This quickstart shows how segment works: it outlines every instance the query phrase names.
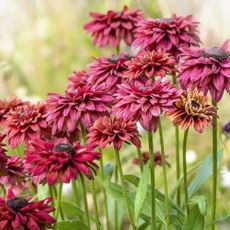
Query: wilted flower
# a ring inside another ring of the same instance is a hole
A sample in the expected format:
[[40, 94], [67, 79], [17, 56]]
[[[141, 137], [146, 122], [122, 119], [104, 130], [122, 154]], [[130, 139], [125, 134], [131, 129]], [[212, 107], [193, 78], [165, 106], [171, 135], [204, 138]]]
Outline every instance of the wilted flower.
[[12, 97], [11, 99], [7, 101], [8, 100], [0, 100], [0, 125], [5, 124], [6, 119], [8, 115], [12, 112], [18, 107], [20, 107], [26, 104], [28, 104], [28, 102], [25, 102], [15, 97]]
[[122, 81], [122, 76], [125, 70], [127, 70], [127, 66], [125, 65], [125, 61], [129, 60], [131, 57], [125, 54], [121, 54], [117, 56], [114, 55], [109, 58], [103, 57], [95, 58], [93, 63], [89, 64], [88, 68], [89, 68], [88, 72], [89, 76], [88, 82], [93, 85], [108, 88], [113, 92], [116, 92], [117, 88], [117, 85], [121, 83]]
[[2, 142], [5, 137], [5, 135], [1, 135], [0, 133], [0, 176], [8, 174], [7, 173], [7, 171], [5, 166], [7, 161], [6, 151], [5, 148], [5, 144], [2, 143]]
[[143, 78], [162, 77], [166, 77], [167, 74], [173, 74], [176, 72], [175, 65], [176, 64], [175, 60], [170, 54], [162, 52], [163, 51], [144, 51], [130, 60], [125, 63], [128, 67], [128, 70], [123, 74], [123, 78], [130, 82], [134, 80], [140, 79]]
[[89, 127], [97, 118], [106, 114], [108, 108], [111, 104], [113, 100], [112, 96], [107, 92], [99, 88], [94, 88], [90, 86], [84, 86], [82, 87], [78, 87], [78, 89], [71, 91], [66, 91], [64, 95], [62, 95], [55, 93], [49, 93], [47, 102], [49, 109], [47, 113], [47, 120], [52, 127], [52, 135], [60, 131], [66, 131], [71, 132], [77, 128], [77, 122], [81, 122], [85, 127]]
[[175, 107], [174, 111], [167, 113], [168, 116], [172, 116], [174, 125], [178, 125], [182, 127], [182, 129], [187, 129], [192, 126], [193, 126], [196, 131], [200, 133], [202, 133], [205, 127], [212, 121], [211, 117], [213, 116], [218, 117], [217, 114], [217, 108], [209, 103], [208, 101], [208, 97], [203, 95], [203, 93], [198, 91], [197, 89], [192, 90], [188, 90], [183, 92], [175, 103]]
[[[156, 151], [154, 154], [155, 165], [163, 166], [162, 165], [162, 159], [160, 151]], [[149, 152], [142, 152], [141, 157], [142, 155], [142, 159], [145, 165], [148, 162], [150, 157]], [[138, 165], [140, 164], [138, 157], [134, 157], [132, 161], [133, 164]], [[166, 164], [170, 167], [169, 161], [168, 163], [166, 160]], [[167, 155], [166, 157], [168, 157]]]
[[221, 47], [205, 48], [190, 48], [184, 49], [184, 52], [182, 54], [182, 60], [179, 65], [180, 73], [179, 79], [183, 89], [193, 88], [197, 88], [201, 91], [203, 91], [205, 95], [210, 91], [211, 96], [214, 101], [218, 102], [222, 98], [225, 88], [228, 93], [230, 93], [230, 53], [227, 49], [229, 48], [230, 40], [228, 40]]
[[95, 121], [95, 123], [90, 127], [87, 140], [88, 144], [92, 145], [96, 147], [97, 146], [101, 148], [105, 148], [107, 145], [112, 143], [115, 149], [118, 150], [121, 148], [123, 142], [130, 142], [134, 144], [135, 146], [140, 147], [141, 143], [138, 137], [139, 135], [134, 121], [130, 120], [126, 120], [122, 118], [118, 118], [114, 116], [104, 116]]
[[25, 169], [32, 178], [35, 181], [33, 182], [52, 185], [58, 182], [69, 183], [71, 179], [76, 179], [79, 173], [85, 174], [89, 179], [93, 179], [93, 174], [98, 166], [93, 161], [100, 159], [100, 153], [94, 152], [91, 147], [87, 147], [76, 144], [69, 144], [65, 142], [56, 142], [58, 143], [49, 142], [39, 139], [34, 139], [27, 148], [25, 152], [26, 153], [24, 165]]
[[2, 198], [0, 198], [0, 230], [7, 230], [15, 229], [25, 230], [29, 229], [38, 230], [43, 230], [47, 228], [52, 228], [52, 224], [55, 224], [55, 219], [48, 214], [54, 210], [54, 208], [48, 205], [51, 201], [51, 198], [47, 198], [43, 200], [39, 201], [30, 201], [31, 197], [24, 198], [16, 197], [11, 198], [6, 200], [6, 201]]
[[118, 48], [122, 39], [128, 45], [132, 44], [134, 37], [134, 29], [136, 28], [136, 24], [139, 20], [143, 19], [143, 14], [138, 10], [134, 10], [129, 12], [126, 5], [121, 12], [115, 12], [111, 10], [108, 11], [107, 14], [95, 13], [90, 13], [90, 15], [93, 19], [89, 22], [84, 25], [84, 29], [91, 33], [93, 40], [94, 45], [98, 44], [100, 48], [104, 48], [105, 46], [109, 45], [113, 48]]
[[126, 119], [134, 119], [138, 120], [145, 129], [149, 131], [156, 131], [158, 124], [159, 117], [162, 112], [167, 112], [173, 110], [173, 104], [178, 98], [179, 90], [174, 87], [169, 81], [162, 81], [159, 79], [154, 83], [151, 82], [153, 81], [149, 81], [144, 84], [140, 83], [133, 85], [129, 85], [125, 83], [119, 86], [118, 94], [117, 92], [116, 97], [116, 103], [114, 107], [114, 112], [118, 117], [122, 117]]
[[18, 107], [7, 116], [6, 124], [7, 126], [4, 132], [7, 136], [7, 141], [8, 139], [9, 145], [13, 148], [15, 148], [18, 144], [22, 144], [24, 141], [27, 142], [31, 139], [40, 135], [43, 129], [47, 128], [46, 117], [46, 109], [47, 109], [46, 105], [41, 103], [36, 103], [38, 104], [27, 104], [23, 106], [19, 107]]
[[87, 84], [88, 76], [87, 72], [83, 70], [79, 71], [76, 71], [72, 73], [72, 74], [69, 78], [68, 87], [67, 85], [68, 90], [74, 90], [78, 88], [79, 87], [85, 86]]
[[197, 30], [198, 22], [194, 21], [193, 16], [189, 15], [190, 16], [182, 17], [176, 16], [176, 14], [172, 14], [171, 18], [167, 18], [151, 19], [151, 18], [139, 21], [137, 25], [136, 33], [136, 37], [134, 41], [134, 46], [141, 46], [141, 50], [160, 50], [165, 51], [170, 53], [176, 57], [180, 52], [180, 48], [183, 47], [198, 46], [200, 40], [197, 34]]

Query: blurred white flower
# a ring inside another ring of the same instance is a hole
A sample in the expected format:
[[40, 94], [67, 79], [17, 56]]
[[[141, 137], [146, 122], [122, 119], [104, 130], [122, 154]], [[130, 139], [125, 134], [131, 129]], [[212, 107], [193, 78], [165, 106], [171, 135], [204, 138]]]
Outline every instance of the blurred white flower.
[[63, 187], [62, 191], [63, 195], [68, 195], [72, 190], [72, 188], [71, 183], [65, 184], [67, 183], [63, 183]]
[[223, 167], [221, 170], [221, 183], [223, 187], [230, 187], [230, 171], [226, 168], [228, 167], [224, 166]]
[[197, 155], [195, 151], [193, 150], [187, 150], [186, 155], [186, 162], [189, 164], [193, 163], [197, 158]]

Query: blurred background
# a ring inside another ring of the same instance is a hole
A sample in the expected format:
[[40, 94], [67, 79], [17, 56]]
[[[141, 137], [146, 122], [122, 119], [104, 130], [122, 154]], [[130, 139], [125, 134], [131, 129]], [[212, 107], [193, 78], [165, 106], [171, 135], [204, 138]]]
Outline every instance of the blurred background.
[[[111, 49], [100, 50], [91, 44], [91, 37], [83, 30], [83, 26], [89, 19], [88, 12], [93, 11], [105, 12], [110, 9], [117, 10], [121, 10], [125, 4], [131, 9], [138, 8], [142, 10], [146, 17], [167, 17], [174, 13], [181, 15], [193, 14], [197, 20], [201, 23], [199, 29], [202, 42], [204, 46], [220, 46], [226, 39], [230, 38], [230, 30], [229, 26], [230, 16], [229, 12], [230, 8], [230, 0], [224, 0], [153, 0], [60, 0], [0, 0], [0, 99], [9, 97], [11, 95], [16, 95], [22, 98], [29, 98], [36, 101], [45, 99], [48, 92], [64, 92], [68, 77], [74, 70], [84, 69], [91, 60], [92, 56], [96, 56], [111, 53]], [[230, 146], [227, 141], [225, 144], [225, 155], [223, 159], [219, 182], [220, 188], [218, 194], [218, 216], [222, 216], [230, 212], [230, 173], [228, 169], [228, 162], [230, 158], [230, 153], [226, 151]], [[191, 132], [189, 145], [188, 160], [191, 164], [205, 157], [211, 150], [211, 141], [207, 138], [210, 138], [211, 128], [209, 127], [202, 136], [195, 135], [195, 133]], [[172, 128], [167, 134], [165, 138], [171, 168], [168, 173], [170, 183], [175, 184], [175, 174], [174, 151], [172, 140], [174, 133]], [[229, 100], [229, 95], [225, 95], [223, 100], [219, 103], [219, 126], [230, 119]], [[208, 182], [201, 192], [210, 195], [211, 188]], [[135, 170], [131, 165], [125, 170]], [[166, 121], [165, 126], [169, 126], [170, 122]], [[162, 187], [160, 180], [159, 187]], [[147, 150], [147, 145], [143, 145]], [[161, 175], [160, 168], [158, 174]]]

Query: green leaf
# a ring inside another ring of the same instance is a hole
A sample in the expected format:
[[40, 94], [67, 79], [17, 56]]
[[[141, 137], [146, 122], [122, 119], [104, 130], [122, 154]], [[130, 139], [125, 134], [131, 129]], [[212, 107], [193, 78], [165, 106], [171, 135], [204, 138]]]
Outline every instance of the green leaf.
[[[212, 175], [212, 156], [210, 155], [209, 154], [200, 166], [198, 171], [195, 177], [189, 187], [188, 190], [189, 197], [191, 198]], [[223, 150], [219, 150], [217, 154], [217, 162], [218, 168], [220, 165], [220, 161], [222, 157], [223, 153]]]
[[191, 204], [197, 204], [200, 211], [201, 215], [206, 216], [207, 212], [207, 200], [205, 196], [201, 195], [200, 196], [196, 196], [192, 197], [191, 202]]
[[84, 212], [80, 207], [75, 204], [68, 201], [63, 200], [62, 203], [62, 208], [65, 214], [70, 217], [75, 217], [77, 216], [84, 217], [85, 213]]
[[182, 230], [203, 230], [204, 228], [204, 217], [200, 212], [200, 211], [197, 204], [196, 206], [195, 206], [191, 209], [189, 214], [185, 219]]
[[138, 186], [136, 195], [135, 199], [135, 203], [134, 207], [135, 211], [135, 220], [137, 224], [139, 219], [139, 218], [144, 205], [145, 200], [147, 193], [148, 184], [149, 176], [149, 164], [145, 165], [141, 178], [141, 179]]
[[88, 226], [86, 226], [83, 222], [79, 221], [75, 220], [77, 221], [63, 221], [58, 223], [57, 225], [59, 230], [77, 230], [75, 229], [84, 230], [89, 230]]

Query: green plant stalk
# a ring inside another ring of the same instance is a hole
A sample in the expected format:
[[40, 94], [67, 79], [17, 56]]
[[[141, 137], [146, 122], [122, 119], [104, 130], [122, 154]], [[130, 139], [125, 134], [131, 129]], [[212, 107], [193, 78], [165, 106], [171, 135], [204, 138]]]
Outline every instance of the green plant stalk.
[[49, 193], [49, 194], [52, 199], [51, 203], [52, 201], [52, 203], [53, 208], [55, 204], [54, 203], [54, 196], [53, 192], [52, 187], [48, 185]]
[[137, 151], [139, 163], [141, 172], [143, 172], [144, 163], [142, 157], [141, 153], [141, 149], [137, 147]]
[[183, 170], [184, 184], [184, 188], [185, 200], [185, 204], [187, 216], [189, 214], [189, 210], [188, 197], [188, 190], [187, 173], [187, 166], [186, 157], [187, 141], [188, 137], [189, 129], [186, 129], [184, 133], [183, 146]]
[[71, 183], [74, 197], [75, 199], [76, 205], [80, 207], [80, 205], [78, 195], [77, 187], [76, 180], [72, 179]]
[[119, 152], [118, 150], [115, 150], [115, 157], [118, 170], [121, 181], [122, 190], [123, 192], [124, 198], [126, 205], [128, 211], [129, 217], [131, 224], [133, 230], [136, 230], [136, 225], [135, 227], [134, 219], [133, 217], [131, 208], [129, 202], [128, 195], [125, 185], [125, 181], [121, 165], [120, 157]]
[[93, 178], [91, 183], [92, 185], [92, 192], [94, 207], [95, 216], [96, 228], [98, 230], [100, 230], [100, 226], [101, 226], [99, 218], [98, 206], [97, 203], [96, 191], [95, 182]]
[[[119, 229], [118, 222], [118, 205], [117, 201], [114, 201], [114, 230], [118, 230]], [[117, 185], [118, 179], [118, 169], [116, 164], [114, 172], [115, 176], [115, 182]]]
[[164, 185], [165, 200], [166, 218], [166, 229], [169, 230], [170, 230], [170, 214], [169, 203], [168, 186], [167, 178], [166, 163], [165, 156], [164, 141], [162, 127], [161, 122], [161, 118], [159, 118], [159, 127], [158, 125], [159, 130], [160, 144], [161, 148], [162, 166], [163, 171]]
[[[56, 201], [57, 198], [57, 191], [55, 185], [51, 186], [50, 186], [53, 192], [53, 194]], [[62, 207], [60, 204], [60, 214], [63, 221], [64, 219], [64, 213], [62, 209]]]
[[148, 135], [149, 152], [150, 158], [149, 169], [150, 169], [151, 187], [151, 201], [152, 199], [151, 206], [151, 218], [152, 216], [151, 223], [151, 230], [155, 230], [156, 228], [156, 222], [155, 205], [155, 159], [154, 155], [153, 138], [153, 134], [149, 130]]
[[[56, 210], [55, 213], [55, 217], [56, 223], [58, 222], [58, 218], [60, 210], [61, 205], [62, 191], [62, 187], [63, 185], [61, 181], [58, 186], [57, 200], [55, 210]], [[57, 227], [55, 224], [55, 229], [57, 229]]]
[[[216, 203], [217, 185], [217, 146], [217, 141], [218, 137], [217, 132], [217, 118], [215, 117], [213, 117], [213, 121], [212, 136], [212, 169], [213, 173], [212, 186], [212, 205], [211, 222], [212, 222], [211, 229], [214, 230], [215, 230], [216, 209]], [[213, 99], [212, 104], [213, 106], [217, 106], [217, 104]]]
[[[176, 176], [177, 182], [180, 178], [180, 144], [179, 131], [179, 127], [177, 126], [175, 126], [175, 146], [176, 162]], [[177, 190], [177, 204], [180, 208], [181, 201], [180, 186], [179, 186]], [[176, 85], [177, 85], [176, 75], [174, 75], [173, 78], [173, 84]]]
[[[107, 193], [105, 188], [104, 187], [102, 188], [104, 199], [105, 212], [106, 222], [106, 226], [108, 230], [110, 230], [109, 215], [108, 208], [107, 197]], [[101, 175], [103, 181], [105, 179], [104, 174], [104, 167], [102, 155], [102, 150], [100, 149], [101, 156], [100, 161]]]
[[89, 229], [91, 229], [90, 217], [88, 208], [87, 197], [87, 193], [86, 189], [83, 175], [80, 173], [79, 172], [80, 179], [82, 186], [82, 190], [83, 198], [84, 206], [86, 217], [87, 224]]

